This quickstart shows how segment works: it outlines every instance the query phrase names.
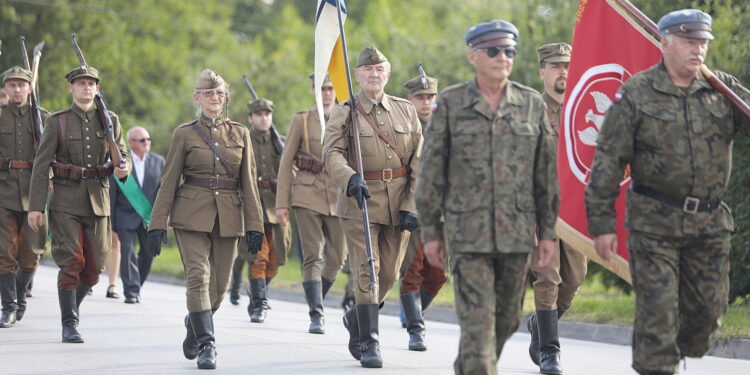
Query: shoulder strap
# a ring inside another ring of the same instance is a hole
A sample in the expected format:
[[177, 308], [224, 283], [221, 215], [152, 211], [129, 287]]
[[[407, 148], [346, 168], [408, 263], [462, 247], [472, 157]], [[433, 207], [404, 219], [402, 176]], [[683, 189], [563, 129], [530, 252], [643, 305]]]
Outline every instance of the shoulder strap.
[[302, 117], [303, 122], [304, 142], [304, 150], [306, 154], [310, 154], [309, 128], [308, 125], [308, 118], [311, 112], [312, 111], [307, 111], [309, 112], [304, 113]]
[[68, 161], [67, 135], [66, 137], [67, 117], [67, 113], [60, 113], [58, 120], [59, 127], [58, 128], [58, 136], [61, 149], [60, 155], [58, 155], [58, 160], [62, 159], [64, 161]]
[[230, 178], [234, 178], [234, 173], [228, 161], [216, 146], [211, 140], [206, 133], [202, 130], [198, 124], [198, 121], [194, 121], [192, 124], [193, 128], [214, 153], [220, 161], [227, 171], [227, 173]]
[[365, 112], [361, 104], [357, 103], [356, 106], [357, 111], [365, 118], [370, 125], [382, 140], [396, 153], [400, 160], [402, 166], [407, 165], [405, 156], [399, 151], [397, 146], [393, 143], [391, 139], [386, 136], [384, 132], [380, 129], [371, 116]]

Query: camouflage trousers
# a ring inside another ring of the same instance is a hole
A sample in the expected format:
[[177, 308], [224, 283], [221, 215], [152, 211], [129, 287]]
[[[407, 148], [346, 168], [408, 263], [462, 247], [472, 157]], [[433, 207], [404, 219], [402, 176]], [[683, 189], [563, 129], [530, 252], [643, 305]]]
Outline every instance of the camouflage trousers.
[[[587, 257], [565, 245], [562, 241], [557, 241], [559, 248], [558, 256], [553, 257], [553, 264], [545, 270], [539, 271], [532, 266], [532, 271], [535, 277], [533, 285], [536, 310], [552, 310], [558, 308], [566, 310], [570, 308], [571, 304], [586, 276], [587, 270]], [[532, 255], [531, 265], [536, 264], [539, 259], [536, 251]]]
[[728, 301], [730, 257], [731, 250], [730, 235], [726, 232], [710, 236], [690, 237], [670, 237], [631, 231], [628, 241], [630, 256], [630, 269], [636, 296], [636, 307], [633, 337], [633, 368], [640, 373], [655, 371], [674, 372], [681, 357], [701, 357], [708, 351], [710, 336], [720, 325], [722, 315], [726, 312]]
[[505, 342], [515, 332], [519, 325], [525, 291], [525, 286], [529, 260], [529, 253], [492, 254], [454, 253], [452, 263], [456, 310], [461, 330], [458, 356], [454, 364], [455, 375], [467, 375], [496, 374], [498, 361]]
[[32, 231], [28, 224], [27, 217], [29, 212], [20, 212], [0, 207], [0, 273], [12, 273], [16, 272], [17, 267], [27, 272], [33, 272], [37, 267], [40, 256], [44, 253], [46, 245], [47, 233], [47, 229], [46, 222], [38, 232]]
[[313, 210], [301, 207], [293, 207], [302, 246], [303, 260], [303, 281], [319, 280], [323, 278], [329, 281], [334, 281], [342, 268], [346, 252], [346, 244], [343, 232], [338, 217], [321, 214]]
[[49, 211], [49, 224], [52, 236], [52, 242], [51, 255], [59, 268], [58, 277], [58, 289], [75, 289], [78, 283], [91, 287], [97, 284], [99, 280], [99, 276], [108, 260], [110, 255], [112, 237], [110, 216], [78, 216], [59, 211]]

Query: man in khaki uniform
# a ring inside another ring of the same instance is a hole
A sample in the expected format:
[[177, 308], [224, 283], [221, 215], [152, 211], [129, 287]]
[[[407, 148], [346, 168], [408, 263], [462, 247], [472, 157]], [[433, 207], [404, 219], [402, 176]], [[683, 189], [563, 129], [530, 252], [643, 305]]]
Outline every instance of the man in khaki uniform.
[[[526, 322], [531, 338], [529, 353], [533, 362], [540, 366], [541, 373], [562, 372], [560, 364], [560, 344], [558, 334], [558, 320], [570, 307], [575, 296], [587, 273], [587, 257], [565, 245], [562, 241], [558, 241], [559, 251], [553, 258], [551, 266], [543, 271], [531, 266], [535, 279], [533, 284], [536, 313], [530, 316]], [[561, 42], [543, 45], [537, 49], [540, 67], [539, 74], [544, 83], [544, 90], [542, 97], [546, 105], [548, 118], [555, 135], [559, 134], [560, 111], [566, 86], [568, 67], [572, 49], [570, 45]], [[538, 255], [535, 251], [532, 255], [532, 265], [538, 262]]]
[[[21, 320], [26, 310], [26, 291], [46, 245], [46, 224], [40, 232], [32, 232], [27, 223], [29, 204], [28, 196], [32, 165], [38, 140], [35, 135], [30, 101], [32, 73], [19, 67], [14, 67], [3, 73], [4, 92], [10, 93], [10, 99], [7, 105], [0, 104], [0, 295], [2, 299], [2, 316], [0, 320], [0, 328], [7, 328], [12, 326], [16, 320]], [[42, 119], [46, 119], [49, 114], [46, 110], [40, 109]]]
[[104, 123], [100, 117], [102, 111], [94, 104], [94, 99], [99, 90], [99, 73], [94, 67], [76, 67], [65, 76], [68, 80], [68, 89], [73, 95], [73, 106], [55, 113], [47, 119], [44, 133], [35, 158], [30, 187], [28, 223], [34, 231], [43, 230], [45, 205], [49, 184], [49, 170], [51, 165], [53, 172], [53, 189], [49, 199], [49, 224], [52, 234], [52, 256], [59, 268], [58, 281], [58, 294], [63, 326], [62, 336], [63, 342], [82, 343], [83, 339], [77, 330], [80, 304], [91, 287], [96, 284], [110, 254], [111, 242], [110, 204], [109, 197], [109, 176], [113, 174], [123, 182], [127, 179], [131, 157], [125, 146], [118, 117], [112, 112], [105, 114], [111, 118], [113, 125], [113, 135], [127, 168], [121, 169], [111, 164]]
[[[306, 111], [298, 112], [294, 117], [288, 129], [287, 142], [281, 158], [278, 177], [278, 189], [276, 203], [276, 215], [281, 225], [287, 226], [290, 205], [294, 211], [299, 232], [303, 255], [303, 286], [311, 320], [308, 332], [321, 334], [325, 332], [325, 324], [322, 302], [342, 267], [346, 251], [346, 244], [339, 220], [335, 215], [336, 184], [324, 168], [322, 159], [321, 126], [317, 108]], [[335, 104], [335, 90], [327, 74], [321, 89], [324, 113], [324, 118], [328, 119]], [[295, 165], [298, 169], [296, 175], [292, 172]]]
[[[251, 322], [262, 323], [265, 319], [269, 308], [267, 300], [267, 291], [268, 285], [277, 273], [280, 266], [285, 264], [287, 260], [287, 252], [291, 244], [291, 227], [280, 225], [275, 213], [277, 181], [277, 174], [281, 158], [283, 139], [276, 139], [278, 134], [271, 130], [273, 119], [272, 114], [274, 106], [273, 102], [267, 99], [262, 98], [248, 102], [249, 113], [248, 118], [252, 125], [250, 133], [257, 170], [257, 184], [259, 189], [264, 217], [264, 236], [262, 249], [255, 255], [250, 255], [241, 249], [240, 253], [250, 265], [249, 275], [251, 300], [248, 305], [248, 312], [251, 318]], [[241, 273], [241, 265], [234, 270]]]
[[[376, 47], [368, 46], [362, 50], [357, 61], [355, 72], [361, 90], [355, 97], [356, 109], [351, 108], [351, 101], [337, 105], [332, 112], [326, 128], [324, 147], [325, 165], [338, 185], [337, 198], [337, 211], [346, 239], [355, 289], [356, 306], [345, 314], [344, 323], [350, 334], [349, 351], [365, 367], [382, 367], [378, 335], [378, 310], [396, 279], [405, 251], [410, 232], [417, 229], [418, 225], [414, 200], [414, 191], [422, 141], [421, 128], [414, 105], [407, 100], [384, 94], [384, 88], [390, 76], [390, 62]], [[377, 288], [371, 291], [369, 282], [370, 270], [363, 232], [362, 207], [366, 198], [370, 198], [368, 205], [373, 258]], [[360, 140], [363, 172], [355, 172], [355, 156], [351, 136], [358, 136]], [[352, 134], [348, 119], [350, 110], [357, 111], [359, 134]]]

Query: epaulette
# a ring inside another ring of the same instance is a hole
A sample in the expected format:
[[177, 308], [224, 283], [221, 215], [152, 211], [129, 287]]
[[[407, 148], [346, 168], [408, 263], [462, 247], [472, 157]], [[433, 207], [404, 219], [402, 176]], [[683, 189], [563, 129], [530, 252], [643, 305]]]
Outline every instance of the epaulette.
[[522, 84], [515, 81], [510, 81], [514, 86], [522, 90], [531, 92], [536, 94], [541, 95], [537, 90], [533, 88]]
[[457, 90], [462, 89], [463, 89], [467, 86], [468, 82], [462, 82], [447, 87], [442, 90], [441, 93], [442, 94], [443, 94]]
[[68, 112], [72, 110], [72, 108], [66, 108], [55, 112], [50, 115], [50, 117], [55, 116]]
[[414, 104], [410, 102], [410, 101], [404, 98], [398, 97], [396, 96], [388, 95], [388, 97], [395, 101], [402, 102], [404, 102], [412, 104]]
[[193, 120], [193, 121], [185, 123], [182, 124], [177, 127], [177, 128], [181, 128], [185, 127], [190, 126], [197, 121], [199, 120]]

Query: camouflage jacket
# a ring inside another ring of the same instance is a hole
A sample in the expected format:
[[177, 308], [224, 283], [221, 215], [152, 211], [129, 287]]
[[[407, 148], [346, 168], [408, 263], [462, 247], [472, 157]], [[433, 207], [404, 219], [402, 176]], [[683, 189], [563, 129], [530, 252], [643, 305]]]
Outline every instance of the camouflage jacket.
[[[663, 64], [659, 63], [651, 68], [634, 76], [621, 87], [606, 115], [597, 140], [598, 146], [592, 168], [591, 180], [586, 191], [586, 202], [590, 234], [595, 236], [615, 232], [615, 203], [625, 168], [629, 164], [633, 183], [650, 188], [668, 196], [679, 198], [690, 196], [706, 201], [720, 201], [730, 177], [732, 140], [739, 130], [750, 135], [750, 119], [746, 118], [721, 94], [712, 87], [702, 75], [697, 77], [686, 91], [674, 85]], [[680, 208], [629, 190], [627, 196], [627, 227], [632, 230], [670, 236], [699, 235], [733, 230], [734, 226], [730, 210], [723, 202], [713, 211], [689, 213]], [[746, 102], [750, 102], [750, 93], [733, 76], [716, 71], [716, 76], [724, 82]]]
[[[475, 80], [446, 88], [437, 98], [437, 107], [425, 131], [425, 140], [415, 197], [421, 223], [423, 241], [446, 240], [452, 252], [502, 253], [529, 252], [533, 251], [535, 233], [542, 239], [556, 239], [554, 228], [559, 206], [559, 192], [556, 169], [556, 145], [554, 131], [549, 125], [541, 95], [532, 89], [510, 81], [498, 110], [494, 112], [482, 96]], [[442, 230], [441, 214], [445, 215], [445, 234]]]

